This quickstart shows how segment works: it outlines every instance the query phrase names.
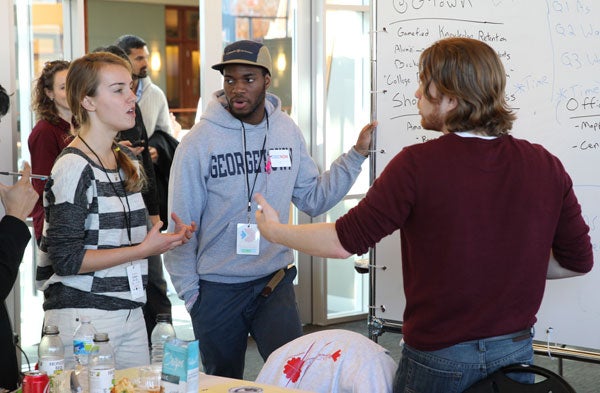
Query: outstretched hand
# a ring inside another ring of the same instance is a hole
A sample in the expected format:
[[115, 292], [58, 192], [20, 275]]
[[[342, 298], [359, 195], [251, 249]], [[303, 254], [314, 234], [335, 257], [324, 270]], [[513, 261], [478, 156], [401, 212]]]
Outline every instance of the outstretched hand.
[[262, 237], [263, 236], [268, 240], [274, 242], [273, 235], [271, 229], [278, 224], [280, 224], [278, 212], [272, 208], [270, 204], [266, 200], [260, 193], [255, 193], [254, 199], [257, 203], [259, 207], [255, 214], [256, 221]]
[[370, 147], [371, 149], [372, 135], [374, 130], [377, 125], [377, 121], [374, 121], [364, 126], [358, 136], [357, 141], [354, 147], [359, 153], [365, 157], [369, 155]]
[[158, 221], [149, 231], [141, 245], [144, 249], [144, 253], [146, 256], [162, 254], [188, 242], [192, 238], [193, 234], [196, 230], [196, 225], [194, 221], [190, 225], [186, 225], [174, 212], [171, 216], [175, 223], [175, 231], [171, 233], [161, 233], [162, 221]]
[[188, 225], [183, 222], [178, 215], [173, 212], [171, 216], [175, 224], [175, 233], [179, 233], [183, 230], [184, 234], [183, 244], [187, 243], [192, 237], [197, 228], [196, 223], [193, 221]]
[[0, 197], [4, 206], [6, 214], [13, 216], [23, 221], [26, 221], [27, 217], [33, 209], [39, 198], [39, 194], [34, 189], [30, 182], [31, 166], [25, 161], [22, 172], [22, 176], [14, 185], [10, 186], [0, 183]]
[[335, 229], [335, 223], [319, 223], [299, 225], [282, 224], [279, 220], [278, 212], [272, 208], [266, 200], [261, 194], [257, 193], [254, 197], [259, 206], [255, 214], [256, 220], [261, 236], [273, 243], [279, 244], [299, 251], [311, 255], [320, 256], [330, 258], [337, 258], [344, 259], [349, 257], [351, 253], [344, 249], [340, 242]]

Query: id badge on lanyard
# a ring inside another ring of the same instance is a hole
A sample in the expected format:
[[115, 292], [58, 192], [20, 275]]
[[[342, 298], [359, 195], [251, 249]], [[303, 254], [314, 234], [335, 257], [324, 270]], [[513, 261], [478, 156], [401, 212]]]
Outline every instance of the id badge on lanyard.
[[244, 223], [237, 223], [237, 233], [236, 250], [237, 254], [242, 255], [259, 255], [260, 245], [260, 233], [256, 224]]
[[136, 299], [140, 298], [144, 296], [143, 280], [142, 277], [141, 268], [139, 263], [131, 263], [127, 268], [127, 273], [131, 295], [132, 299]]

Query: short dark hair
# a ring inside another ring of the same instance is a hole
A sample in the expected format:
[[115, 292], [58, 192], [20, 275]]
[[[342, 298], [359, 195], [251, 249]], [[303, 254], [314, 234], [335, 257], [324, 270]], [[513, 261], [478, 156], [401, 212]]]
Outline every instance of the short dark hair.
[[4, 116], [8, 112], [10, 105], [10, 100], [9, 96], [6, 91], [2, 85], [0, 85], [0, 117]]
[[124, 35], [115, 40], [115, 45], [116, 45], [125, 51], [127, 55], [131, 54], [131, 49], [138, 49], [147, 46], [146, 42], [138, 36], [132, 35]]
[[130, 63], [129, 57], [128, 57], [126, 52], [120, 47], [116, 45], [109, 45], [105, 46], [102, 46], [95, 49], [90, 53], [104, 52], [108, 52], [116, 55], [122, 58], [128, 62]]

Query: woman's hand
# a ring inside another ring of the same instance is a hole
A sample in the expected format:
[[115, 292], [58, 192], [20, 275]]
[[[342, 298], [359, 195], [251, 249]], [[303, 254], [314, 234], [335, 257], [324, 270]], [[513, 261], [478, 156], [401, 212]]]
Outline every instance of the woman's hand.
[[148, 256], [162, 254], [188, 242], [192, 237], [196, 229], [196, 225], [193, 221], [190, 225], [187, 225], [173, 212], [171, 218], [175, 221], [175, 231], [171, 233], [161, 233], [162, 221], [157, 222], [148, 233], [143, 241], [140, 245], [145, 256]]

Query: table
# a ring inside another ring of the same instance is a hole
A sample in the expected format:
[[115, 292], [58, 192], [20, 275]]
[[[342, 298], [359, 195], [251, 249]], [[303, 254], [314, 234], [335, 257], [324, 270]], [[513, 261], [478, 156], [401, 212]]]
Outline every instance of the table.
[[[199, 379], [199, 392], [204, 393], [228, 393], [228, 389], [244, 386], [254, 386], [263, 388], [263, 393], [289, 393], [293, 392], [298, 393], [309, 393], [311, 392], [301, 390], [286, 388], [270, 385], [260, 384], [250, 381], [208, 375], [200, 372]], [[129, 369], [115, 371], [115, 379], [117, 383], [121, 378], [126, 377], [133, 380], [139, 376], [139, 368], [131, 368]]]

